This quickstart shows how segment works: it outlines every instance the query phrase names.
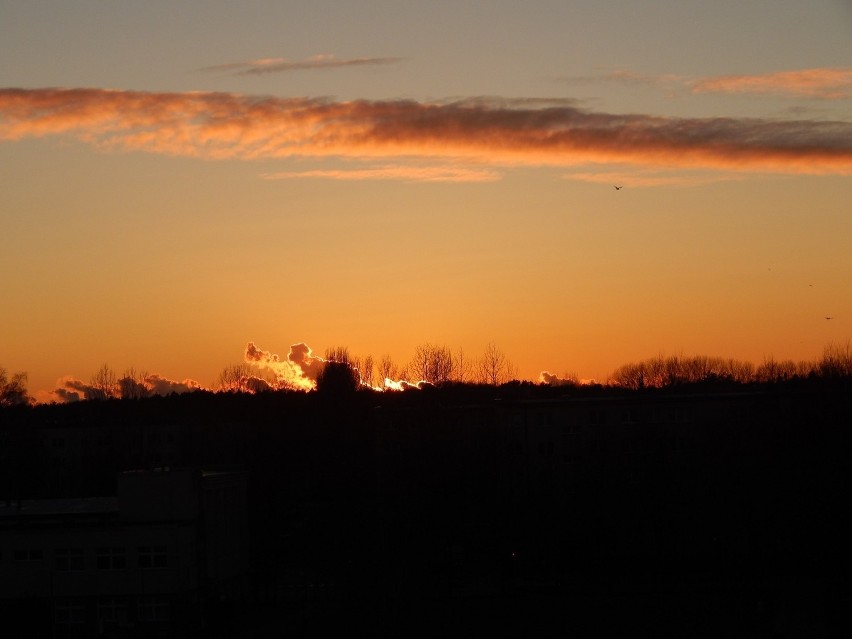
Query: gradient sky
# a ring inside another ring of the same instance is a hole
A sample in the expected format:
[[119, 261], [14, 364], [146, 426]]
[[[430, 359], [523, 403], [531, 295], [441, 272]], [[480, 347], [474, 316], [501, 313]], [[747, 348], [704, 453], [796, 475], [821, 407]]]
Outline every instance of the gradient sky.
[[225, 366], [241, 361], [247, 341], [284, 356], [295, 341], [317, 350], [344, 344], [355, 354], [409, 361], [418, 343], [443, 344], [475, 358], [493, 341], [511, 358], [523, 378], [536, 379], [541, 370], [602, 379], [620, 364], [661, 354], [705, 354], [760, 362], [766, 357], [814, 360], [828, 343], [845, 343], [852, 335], [852, 3], [845, 0], [656, 1], [306, 2], [0, 1], [0, 367], [29, 373], [31, 392], [50, 389], [65, 374], [86, 380], [105, 362], [120, 372], [131, 366], [177, 380], [191, 378], [209, 386]]

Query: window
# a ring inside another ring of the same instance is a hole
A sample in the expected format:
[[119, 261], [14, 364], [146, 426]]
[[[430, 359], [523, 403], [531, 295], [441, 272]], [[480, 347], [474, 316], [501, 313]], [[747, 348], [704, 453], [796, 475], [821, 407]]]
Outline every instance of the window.
[[563, 462], [568, 465], [573, 465], [577, 464], [578, 458], [574, 451], [564, 453], [563, 458]]
[[138, 608], [138, 613], [139, 621], [146, 622], [161, 621], [165, 621], [169, 619], [170, 607], [169, 602], [163, 599], [155, 597], [144, 597], [139, 599]]
[[84, 556], [83, 549], [79, 548], [65, 548], [63, 549], [56, 549], [54, 553], [55, 569], [62, 572], [71, 571], [80, 571], [84, 570]]
[[692, 445], [691, 441], [687, 438], [680, 436], [675, 436], [675, 450], [679, 452], [684, 452], [692, 450]]
[[545, 442], [539, 442], [539, 453], [546, 456], [550, 456], [553, 455], [555, 449], [554, 442], [550, 441]]
[[628, 409], [622, 412], [622, 423], [629, 424], [634, 424], [640, 422], [639, 412], [635, 409]]
[[563, 424], [562, 429], [563, 434], [571, 435], [575, 435], [581, 433], [581, 428], [579, 424], [573, 419], [572, 419]]
[[140, 546], [138, 549], [138, 557], [139, 567], [143, 569], [155, 569], [166, 568], [168, 564], [167, 546]]
[[84, 622], [85, 608], [83, 604], [78, 602], [72, 602], [65, 601], [61, 602], [57, 602], [54, 609], [55, 615], [55, 623], [58, 625], [82, 624]]
[[126, 568], [126, 556], [124, 547], [102, 547], [97, 549], [97, 570], [122, 570]]
[[97, 605], [98, 619], [107, 624], [114, 624], [119, 625], [126, 624], [128, 616], [128, 606], [125, 600], [114, 598], [100, 598]]
[[39, 561], [43, 559], [43, 551], [40, 549], [19, 549], [14, 552], [14, 561]]

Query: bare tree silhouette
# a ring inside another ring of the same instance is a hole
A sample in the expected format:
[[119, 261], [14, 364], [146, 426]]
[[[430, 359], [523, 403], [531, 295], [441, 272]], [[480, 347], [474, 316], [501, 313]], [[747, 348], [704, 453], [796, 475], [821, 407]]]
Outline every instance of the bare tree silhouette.
[[359, 359], [357, 367], [359, 371], [361, 379], [361, 382], [371, 387], [375, 386], [374, 371], [374, 361], [372, 355], [368, 355]]
[[515, 374], [514, 368], [505, 355], [494, 343], [489, 343], [486, 347], [482, 359], [478, 362], [477, 371], [477, 382], [492, 385], [499, 385], [508, 382]]
[[408, 371], [419, 380], [427, 381], [431, 384], [436, 385], [450, 381], [453, 377], [454, 362], [452, 354], [449, 348], [445, 346], [437, 346], [428, 343], [417, 346]]
[[246, 381], [250, 378], [255, 375], [255, 371], [251, 365], [246, 363], [241, 363], [227, 366], [220, 372], [216, 383], [217, 389], [221, 391], [246, 392], [250, 390]]
[[470, 360], [466, 358], [463, 349], [459, 348], [453, 359], [453, 380], [457, 382], [464, 383], [468, 381], [471, 377], [471, 370], [472, 368]]
[[378, 372], [382, 385], [388, 379], [395, 381], [402, 377], [401, 372], [389, 354], [385, 354], [380, 358], [378, 365]]
[[10, 406], [26, 404], [31, 401], [27, 393], [26, 385], [27, 383], [27, 373], [23, 372], [14, 373], [10, 378], [5, 368], [0, 367], [0, 406]]
[[815, 367], [819, 374], [825, 377], [847, 377], [852, 376], [852, 342], [848, 341], [844, 344], [831, 344], [825, 347], [822, 357]]
[[123, 399], [137, 399], [149, 396], [150, 392], [144, 381], [147, 376], [147, 372], [137, 372], [134, 367], [129, 367], [117, 381], [118, 389], [118, 396]]
[[118, 381], [114, 370], [105, 363], [91, 378], [90, 382], [92, 398], [101, 400], [118, 398], [120, 394]]

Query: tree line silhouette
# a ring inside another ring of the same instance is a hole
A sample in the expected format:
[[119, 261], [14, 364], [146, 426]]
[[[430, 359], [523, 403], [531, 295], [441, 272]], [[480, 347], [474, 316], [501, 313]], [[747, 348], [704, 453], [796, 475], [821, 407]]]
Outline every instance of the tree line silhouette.
[[610, 384], [628, 389], [661, 388], [712, 381], [724, 381], [742, 384], [754, 383], [779, 382], [800, 378], [828, 378], [852, 376], [852, 345], [848, 342], [844, 345], [833, 344], [826, 346], [821, 357], [813, 361], [778, 360], [768, 356], [758, 367], [749, 362], [717, 357], [676, 355], [667, 357], [662, 355], [635, 363], [628, 363], [615, 370], [610, 379]]
[[[393, 388], [411, 388], [423, 383], [433, 386], [452, 384], [472, 384], [498, 386], [517, 381], [517, 368], [502, 350], [493, 343], [488, 343], [480, 359], [470, 360], [461, 348], [454, 353], [449, 347], [427, 343], [416, 346], [412, 360], [400, 366], [386, 353], [377, 362], [372, 355], [361, 357], [351, 354], [346, 346], [329, 347], [324, 354], [325, 366], [316, 380], [317, 391], [352, 392], [360, 390], [383, 390], [387, 383], [406, 382]], [[778, 360], [770, 356], [758, 365], [742, 360], [702, 355], [660, 355], [640, 361], [623, 364], [614, 370], [601, 385], [632, 390], [657, 389], [704, 383], [722, 382], [732, 384], [772, 383], [798, 379], [852, 377], [852, 342], [828, 344], [819, 358], [808, 361]], [[86, 400], [133, 399], [170, 393], [167, 385], [158, 393], [150, 379], [162, 379], [131, 367], [119, 375], [106, 363], [92, 375], [88, 384], [81, 384], [81, 398]], [[255, 393], [276, 390], [293, 390], [286, 380], [278, 379], [272, 371], [241, 363], [226, 366], [219, 374], [211, 390], [215, 392]], [[35, 403], [27, 390], [27, 372], [19, 372], [9, 375], [5, 368], [0, 368], [0, 407]], [[537, 383], [556, 386], [581, 386], [582, 382], [576, 374], [567, 374], [562, 377], [543, 372]], [[185, 390], [202, 390], [200, 385]]]

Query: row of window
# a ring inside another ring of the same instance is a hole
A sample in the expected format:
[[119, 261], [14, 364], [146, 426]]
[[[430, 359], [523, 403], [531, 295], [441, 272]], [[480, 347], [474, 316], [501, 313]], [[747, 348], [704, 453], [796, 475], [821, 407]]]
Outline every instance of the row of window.
[[[621, 412], [621, 423], [625, 424], [638, 423], [645, 421], [683, 423], [693, 420], [691, 408], [678, 406], [673, 407], [646, 409], [630, 408]], [[563, 424], [563, 430], [570, 432], [579, 432], [581, 425], [582, 413], [576, 413], [566, 417], [557, 416], [558, 421]], [[608, 424], [608, 411], [603, 409], [593, 409], [588, 411], [588, 422], [592, 425], [602, 426]], [[536, 412], [535, 423], [539, 426], [551, 426], [555, 422], [553, 412]], [[523, 413], [516, 413], [513, 417], [513, 423], [517, 426], [523, 425], [524, 417]]]
[[[671, 451], [682, 452], [691, 451], [694, 447], [693, 441], [686, 437], [677, 436], [664, 439], [647, 441], [642, 439], [624, 439], [617, 449], [629, 453], [649, 452], [660, 448], [664, 451]], [[598, 439], [591, 439], [585, 447], [570, 442], [570, 438], [565, 438], [562, 445], [563, 459], [566, 463], [578, 463], [584, 456], [589, 457], [607, 451], [610, 447], [606, 441]], [[539, 455], [543, 457], [553, 457], [557, 448], [555, 441], [539, 441], [537, 449]], [[523, 446], [520, 442], [516, 442], [516, 447], [521, 451]]]
[[[80, 443], [84, 446], [89, 446], [93, 444], [103, 446], [111, 444], [113, 439], [109, 436], [93, 438], [85, 437], [78, 440], [70, 440], [70, 443]], [[176, 437], [171, 433], [164, 434], [154, 433], [147, 434], [147, 442], [150, 444], [159, 444], [161, 441], [170, 443], [174, 443]], [[62, 449], [66, 448], [66, 439], [61, 437], [53, 437], [50, 441], [50, 447]]]
[[[122, 625], [127, 623], [130, 606], [127, 600], [112, 598], [102, 598], [97, 601], [97, 618], [106, 624], [113, 624]], [[136, 602], [137, 620], [142, 621], [167, 621], [170, 616], [170, 605], [168, 601], [158, 597], [142, 597]], [[75, 601], [64, 601], [55, 603], [54, 612], [54, 622], [59, 625], [80, 624], [85, 623], [86, 611], [86, 606], [83, 602]]]
[[[53, 552], [55, 570], [60, 572], [79, 571], [85, 570], [85, 551], [81, 548], [59, 548]], [[101, 570], [123, 570], [127, 568], [127, 553], [125, 547], [113, 546], [111, 547], [99, 547], [96, 551], [96, 569]], [[137, 557], [138, 567], [142, 569], [162, 569], [168, 567], [168, 554], [166, 546], [138, 546], [137, 551]], [[19, 549], [14, 551], [13, 558], [15, 562], [40, 562], [45, 558], [42, 549]]]

